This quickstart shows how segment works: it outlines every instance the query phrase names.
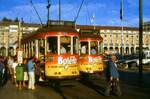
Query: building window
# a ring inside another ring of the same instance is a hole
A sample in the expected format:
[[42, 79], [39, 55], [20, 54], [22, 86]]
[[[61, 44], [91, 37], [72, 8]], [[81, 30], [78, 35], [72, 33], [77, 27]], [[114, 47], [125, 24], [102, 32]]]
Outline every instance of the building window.
[[104, 35], [104, 37], [107, 37], [107, 35]]

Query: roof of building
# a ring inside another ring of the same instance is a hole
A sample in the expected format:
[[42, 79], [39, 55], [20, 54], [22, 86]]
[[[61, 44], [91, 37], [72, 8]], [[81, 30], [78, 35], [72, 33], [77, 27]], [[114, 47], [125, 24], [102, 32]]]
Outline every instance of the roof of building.
[[150, 26], [150, 21], [146, 22], [144, 22], [144, 27], [146, 25]]
[[[95, 26], [95, 30], [122, 30], [122, 27], [120, 26]], [[93, 30], [94, 28], [94, 26], [88, 25], [77, 25], [77, 29], [78, 28], [82, 30]], [[125, 30], [137, 31], [139, 29], [136, 27], [123, 27], [124, 31]]]
[[[98, 30], [122, 30], [122, 27], [120, 26], [95, 26], [95, 29]], [[94, 28], [94, 26], [90, 25], [76, 25], [76, 28], [83, 30], [93, 30]], [[6, 22], [0, 21], [0, 26], [6, 26], [13, 25], [17, 25], [20, 23], [16, 22]], [[41, 25], [40, 24], [32, 23], [25, 23], [21, 24], [25, 27], [27, 26], [28, 27], [41, 27]], [[128, 27], [124, 26], [123, 29], [125, 30], [138, 31], [138, 27]], [[144, 25], [149, 24], [150, 26], [150, 22], [145, 22]], [[59, 31], [59, 27], [55, 27], [55, 29], [58, 29]], [[54, 27], [51, 28], [53, 31]], [[50, 29], [45, 29], [48, 30]]]
[[[15, 25], [19, 25], [19, 22], [12, 22], [14, 21], [10, 22], [4, 21], [0, 21], [0, 26], [4, 26]], [[30, 23], [24, 23], [21, 25], [25, 26], [32, 27], [40, 27], [40, 24]]]

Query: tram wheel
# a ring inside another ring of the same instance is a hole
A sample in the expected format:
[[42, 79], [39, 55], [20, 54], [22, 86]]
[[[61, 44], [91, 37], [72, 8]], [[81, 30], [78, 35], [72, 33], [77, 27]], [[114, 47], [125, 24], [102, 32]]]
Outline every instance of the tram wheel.
[[80, 74], [80, 79], [86, 81], [84, 80], [89, 80], [89, 76], [90, 78], [89, 74], [85, 73], [80, 73], [81, 75]]
[[52, 87], [53, 88], [57, 91], [61, 90], [60, 89], [60, 81], [52, 81], [50, 82]]

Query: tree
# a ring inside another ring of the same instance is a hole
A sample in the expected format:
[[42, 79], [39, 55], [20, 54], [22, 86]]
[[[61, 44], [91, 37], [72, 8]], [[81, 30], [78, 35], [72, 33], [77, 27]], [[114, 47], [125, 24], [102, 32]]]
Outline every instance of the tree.
[[4, 22], [12, 22], [12, 20], [7, 18], [8, 17], [5, 17], [1, 20]]
[[15, 18], [14, 22], [19, 22], [19, 20], [17, 16], [16, 19]]

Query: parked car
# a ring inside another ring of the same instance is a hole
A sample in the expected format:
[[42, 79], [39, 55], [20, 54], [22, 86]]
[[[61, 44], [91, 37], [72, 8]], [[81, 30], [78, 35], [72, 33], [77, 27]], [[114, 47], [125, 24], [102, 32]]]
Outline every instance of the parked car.
[[[131, 54], [133, 55], [124, 56], [124, 58], [120, 60], [118, 60], [117, 65], [118, 63], [119, 67], [126, 69], [129, 68], [138, 67], [139, 65], [139, 54]], [[142, 62], [144, 66], [147, 65], [145, 66], [150, 66], [150, 51], [149, 54], [145, 53], [143, 53], [143, 57]]]
[[[148, 50], [147, 50], [143, 52], [143, 58], [142, 63], [145, 65], [149, 65], [150, 67], [150, 51]], [[137, 64], [139, 67], [139, 60], [137, 60]]]
[[117, 63], [120, 68], [126, 68], [124, 69], [134, 67], [138, 66], [137, 65], [138, 55], [136, 54], [132, 54], [134, 55], [129, 55], [125, 56], [121, 59], [120, 60], [119, 58]]

